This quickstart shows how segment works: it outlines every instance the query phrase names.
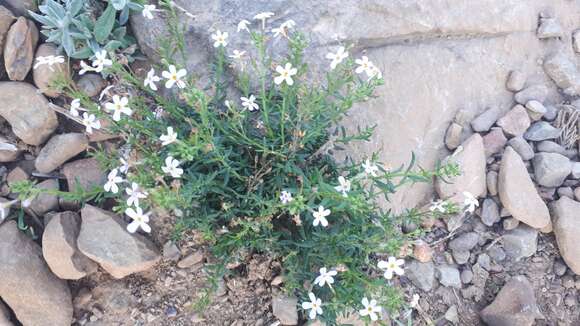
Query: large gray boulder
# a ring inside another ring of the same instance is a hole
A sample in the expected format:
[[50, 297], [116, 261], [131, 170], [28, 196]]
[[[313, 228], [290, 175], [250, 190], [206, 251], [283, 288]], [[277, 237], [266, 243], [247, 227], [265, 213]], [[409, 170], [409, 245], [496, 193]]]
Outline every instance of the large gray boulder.
[[539, 195], [529, 175], [522, 159], [511, 147], [507, 147], [502, 158], [498, 179], [498, 190], [500, 199], [503, 205], [513, 217], [524, 223], [534, 228], [544, 228], [550, 224], [550, 216], [546, 205]]
[[24, 234], [18, 230], [16, 221], [9, 221], [0, 225], [0, 296], [14, 312], [21, 323], [27, 326], [70, 326], [72, 322], [73, 309], [70, 291], [65, 281], [61, 280], [52, 274], [44, 260], [40, 246]]
[[[520, 0], [471, 1], [467, 2], [418, 0], [399, 1], [363, 0], [336, 0], [322, 1], [290, 0], [228, 1], [174, 0], [184, 11], [177, 9], [179, 21], [185, 29], [185, 48], [188, 71], [198, 73], [205, 71], [216, 50], [211, 45], [211, 34], [217, 28], [230, 34], [228, 49], [249, 50], [250, 39], [246, 32], [236, 33], [237, 22], [243, 19], [251, 20], [254, 29], [259, 25], [251, 18], [261, 11], [270, 11], [276, 14], [268, 23], [269, 28], [276, 27], [288, 19], [296, 21], [298, 30], [304, 33], [312, 45], [305, 57], [316, 64], [315, 69], [327, 72], [329, 61], [323, 57], [341, 45], [351, 45], [350, 58], [359, 58], [363, 51], [383, 72], [385, 84], [378, 89], [377, 98], [354, 108], [344, 123], [348, 131], [355, 131], [358, 125], [376, 124], [380, 126], [370, 141], [353, 145], [338, 158], [348, 155], [360, 160], [379, 149], [383, 150], [380, 160], [394, 167], [408, 163], [413, 150], [422, 168], [433, 168], [446, 154], [442, 140], [449, 124], [461, 109], [462, 117], [458, 123], [465, 126], [488, 107], [500, 107], [506, 112], [512, 105], [514, 95], [504, 87], [509, 72], [516, 68], [525, 76], [537, 76], [537, 58], [543, 57], [547, 47], [536, 36], [538, 14], [547, 4], [541, 0], [529, 0], [523, 6]], [[166, 39], [167, 25], [163, 13], [156, 12], [154, 20], [149, 20], [136, 13], [131, 18], [138, 42], [146, 55], [155, 60], [159, 58], [160, 41]], [[394, 207], [411, 207], [432, 194], [430, 184], [416, 184], [404, 189], [390, 200]], [[579, 15], [575, 3], [571, 1], [549, 3], [567, 35], [576, 28]], [[559, 95], [553, 86], [544, 90], [557, 102]], [[285, 41], [274, 38], [272, 49], [283, 49]], [[547, 84], [542, 75], [531, 82]], [[206, 75], [199, 80], [208, 80]]]

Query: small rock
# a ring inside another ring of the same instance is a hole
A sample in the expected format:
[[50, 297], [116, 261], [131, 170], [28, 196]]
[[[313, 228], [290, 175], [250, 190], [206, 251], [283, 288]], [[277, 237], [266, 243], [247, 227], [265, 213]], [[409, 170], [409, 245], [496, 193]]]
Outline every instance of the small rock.
[[478, 264], [484, 269], [488, 271], [491, 269], [491, 259], [488, 254], [483, 253], [479, 255], [477, 259], [477, 264]]
[[85, 134], [77, 133], [67, 133], [69, 134], [54, 135], [42, 149], [36, 159], [35, 166], [40, 173], [50, 173], [67, 161], [82, 152], [85, 151], [88, 146], [88, 139]]
[[546, 141], [542, 141], [537, 144], [536, 149], [538, 152], [557, 153], [563, 155], [565, 155], [566, 151], [566, 149], [560, 145], [552, 141], [544, 140]]
[[458, 324], [459, 323], [458, 310], [456, 305], [454, 305], [450, 307], [449, 308], [444, 315], [444, 318], [448, 321], [454, 324]]
[[505, 217], [511, 217], [511, 215], [508, 210], [504, 207], [502, 207], [500, 211], [500, 217], [504, 218]]
[[22, 152], [16, 145], [11, 142], [5, 137], [0, 135], [0, 162], [12, 162], [18, 160]]
[[502, 128], [505, 133], [509, 136], [513, 137], [522, 136], [529, 127], [531, 123], [530, 118], [525, 107], [519, 104], [514, 106], [510, 111], [497, 121], [497, 125]]
[[0, 225], [0, 276], [0, 296], [14, 312], [17, 318], [23, 325], [40, 326], [48, 325], [55, 326], [68, 326], [72, 325], [73, 309], [70, 291], [65, 281], [59, 279], [51, 273], [42, 256], [42, 250], [39, 245], [19, 230], [15, 221], [8, 221]]
[[181, 254], [179, 249], [176, 244], [172, 241], [170, 240], [165, 243], [163, 247], [163, 258], [173, 261], [177, 261], [180, 257]]
[[498, 107], [494, 107], [486, 110], [474, 119], [471, 123], [472, 129], [477, 132], [485, 132], [489, 131], [492, 125], [497, 121], [500, 116], [501, 112]]
[[520, 221], [514, 218], [508, 218], [503, 220], [503, 229], [507, 231], [512, 230], [518, 227], [520, 223]]
[[532, 161], [534, 168], [535, 181], [539, 184], [546, 187], [556, 187], [560, 186], [571, 172], [571, 167], [570, 160], [566, 157], [560, 154], [554, 153], [537, 153]]
[[552, 125], [544, 121], [540, 121], [535, 123], [525, 132], [524, 137], [525, 139], [533, 141], [541, 141], [549, 139], [554, 139], [559, 137], [561, 130], [552, 126]]
[[553, 222], [553, 229], [561, 256], [569, 267], [575, 274], [580, 275], [580, 246], [578, 246], [578, 234], [580, 234], [580, 220], [577, 215], [580, 210], [580, 202], [575, 201], [566, 197], [562, 197], [557, 201], [551, 202], [550, 207], [554, 221]]
[[486, 157], [490, 157], [495, 154], [501, 152], [505, 146], [507, 142], [507, 140], [501, 128], [495, 127], [490, 129], [492, 130], [483, 137], [484, 148]]
[[471, 255], [469, 251], [453, 250], [452, 253], [452, 255], [456, 263], [460, 265], [466, 264], [468, 262]]
[[460, 276], [463, 283], [464, 284], [468, 284], [472, 282], [473, 278], [473, 273], [471, 270], [467, 269], [466, 269], [462, 271]]
[[433, 249], [425, 242], [420, 240], [414, 245], [413, 254], [414, 258], [416, 259], [420, 262], [425, 263], [431, 261], [433, 256]]
[[576, 96], [580, 95], [580, 74], [575, 63], [562, 52], [558, 52], [550, 56], [544, 61], [543, 66], [545, 72], [554, 82], [558, 87], [564, 91], [564, 93], [570, 96]]
[[524, 105], [531, 100], [536, 100], [543, 103], [546, 99], [549, 93], [549, 91], [547, 87], [543, 85], [534, 85], [530, 86], [515, 94], [514, 98], [517, 103]]
[[60, 53], [55, 45], [50, 43], [45, 43], [40, 45], [36, 51], [35, 60], [35, 64], [33, 70], [33, 78], [35, 85], [39, 88], [41, 92], [50, 97], [58, 97], [60, 94], [59, 90], [52, 88], [52, 84], [62, 77], [69, 78], [69, 71], [68, 60], [65, 56], [65, 61], [62, 63], [55, 63], [51, 65], [45, 64], [38, 64], [38, 57], [56, 56], [60, 55]]
[[87, 204], [81, 211], [82, 220], [80, 232], [77, 243], [80, 251], [92, 260], [96, 262], [105, 270], [115, 278], [121, 278], [134, 273], [145, 271], [153, 267], [161, 258], [157, 249], [154, 244], [140, 234], [130, 234], [126, 229], [126, 224], [117, 216], [111, 213]]
[[573, 48], [575, 53], [580, 53], [580, 28], [579, 30], [575, 30], [572, 35], [572, 42]]
[[79, 80], [75, 83], [80, 91], [84, 92], [87, 96], [92, 97], [99, 95], [103, 89], [107, 86], [107, 82], [98, 74], [91, 73], [87, 73], [79, 78]]
[[505, 151], [502, 159], [498, 181], [498, 190], [502, 205], [508, 210], [513, 217], [535, 228], [542, 228], [550, 224], [550, 216], [547, 208], [545, 204], [538, 194], [534, 185], [520, 156], [509, 146]]
[[563, 32], [562, 28], [555, 18], [540, 18], [540, 22], [539, 26], [537, 30], [537, 37], [540, 39], [557, 38], [561, 38], [564, 32]]
[[497, 185], [498, 173], [495, 171], [489, 171], [486, 176], [486, 182], [489, 195], [494, 196], [498, 195]]
[[201, 264], [204, 260], [205, 258], [202, 251], [197, 251], [195, 252], [190, 254], [179, 261], [177, 265], [178, 267], [183, 269], [193, 267], [194, 265]]
[[566, 273], [567, 269], [567, 267], [565, 263], [559, 260], [556, 260], [554, 263], [553, 268], [554, 274], [558, 276], [562, 276]]
[[486, 198], [483, 202], [481, 212], [481, 219], [484, 224], [488, 226], [491, 226], [496, 223], [500, 221], [499, 211], [499, 207], [497, 203], [491, 198]]
[[461, 290], [463, 297], [467, 299], [471, 299], [475, 301], [480, 301], [483, 297], [486, 291], [486, 283], [489, 277], [489, 272], [485, 271], [480, 265], [476, 264], [472, 268], [473, 274], [473, 279], [472, 281], [473, 285]]
[[574, 179], [580, 179], [580, 162], [572, 162], [571, 170], [571, 174]]
[[73, 305], [76, 311], [80, 311], [82, 309], [86, 309], [88, 305], [93, 297], [93, 296], [90, 289], [86, 287], [81, 287], [73, 300]]
[[450, 150], [455, 150], [461, 143], [461, 136], [463, 129], [463, 128], [460, 124], [453, 122], [452, 122], [448, 128], [445, 135], [445, 143], [446, 147]]
[[50, 108], [48, 100], [33, 86], [29, 84], [20, 82], [0, 82], [0, 115], [10, 124], [15, 135], [27, 144], [37, 146], [43, 143], [54, 131], [58, 125], [57, 117], [54, 111]]
[[535, 100], [531, 100], [526, 103], [525, 107], [529, 116], [532, 121], [537, 121], [541, 119], [547, 111], [546, 107], [540, 102]]
[[464, 203], [463, 192], [468, 192], [477, 198], [485, 194], [487, 190], [486, 181], [486, 162], [484, 146], [482, 137], [478, 134], [475, 134], [470, 137], [450, 156], [445, 159], [443, 163], [454, 162], [460, 165], [461, 171], [461, 175], [456, 177], [443, 179], [439, 178], [435, 181], [435, 188], [440, 198], [450, 200], [453, 202]]
[[507, 255], [514, 260], [518, 261], [523, 258], [529, 257], [536, 253], [537, 249], [537, 239], [538, 231], [525, 225], [519, 225], [518, 227], [505, 233], [502, 238], [504, 249]]
[[519, 136], [513, 138], [508, 141], [508, 145], [510, 146], [518, 153], [522, 160], [526, 161], [531, 160], [534, 156], [535, 154], [533, 149], [529, 143], [523, 138]]
[[571, 187], [559, 187], [557, 191], [558, 195], [560, 198], [565, 196], [571, 199], [574, 199], [574, 192]]
[[555, 120], [557, 116], [559, 111], [558, 107], [551, 105], [547, 105], [546, 108], [546, 112], [543, 117], [543, 119], [549, 121], [553, 121]]
[[449, 242], [448, 246], [450, 250], [457, 251], [469, 251], [475, 247], [480, 239], [479, 235], [475, 232], [468, 232], [462, 234]]
[[9, 172], [6, 178], [6, 181], [9, 186], [14, 183], [27, 180], [30, 178], [29, 174], [21, 167], [18, 166]]
[[518, 70], [514, 70], [510, 72], [506, 84], [507, 91], [508, 90], [515, 93], [520, 91], [525, 87], [526, 79], [525, 75], [520, 71]]
[[68, 189], [76, 189], [79, 185], [84, 191], [89, 191], [97, 187], [102, 187], [105, 183], [107, 179], [107, 175], [102, 171], [97, 160], [93, 158], [89, 158], [85, 159], [82, 159], [67, 163], [63, 166], [62, 171], [66, 178], [68, 185]]
[[571, 289], [575, 287], [575, 283], [574, 278], [572, 275], [564, 275], [562, 278], [562, 284], [565, 289]]
[[569, 307], [575, 307], [577, 304], [577, 298], [575, 295], [571, 294], [567, 294], [564, 299], [564, 304]]
[[432, 262], [424, 263], [419, 262], [415, 260], [413, 260], [406, 265], [406, 276], [410, 279], [412, 283], [420, 289], [424, 291], [429, 291], [433, 288], [435, 277], [435, 270], [434, 266]]
[[[57, 210], [59, 206], [58, 200], [58, 196], [51, 194], [47, 192], [42, 192], [32, 200], [27, 208], [33, 211], [37, 215], [41, 216], [49, 212]], [[59, 184], [57, 180], [53, 179], [49, 179], [42, 182], [36, 185], [35, 188], [46, 190], [59, 190]]]
[[494, 246], [488, 250], [489, 257], [495, 261], [496, 262], [500, 262], [504, 261], [506, 257], [506, 253], [505, 252], [501, 247], [497, 246]]
[[0, 2], [7, 6], [16, 16], [29, 16], [28, 10], [33, 11], [33, 12], [37, 10], [36, 0], [1, 0]]
[[437, 268], [437, 275], [440, 282], [443, 286], [456, 288], [461, 289], [461, 281], [460, 274], [457, 268], [449, 265], [443, 265], [438, 267]]
[[280, 294], [276, 295], [272, 298], [272, 307], [273, 315], [279, 320], [282, 325], [298, 325], [298, 315], [297, 310], [298, 302], [297, 298], [293, 297], [288, 297]]
[[164, 312], [166, 317], [171, 318], [172, 318], [176, 317], [178, 313], [177, 309], [173, 306], [167, 306]]
[[523, 276], [517, 276], [510, 279], [500, 291], [492, 303], [480, 312], [480, 316], [487, 325], [532, 326], [536, 318], [541, 316], [536, 301], [533, 287], [529, 281]]
[[60, 278], [63, 279], [77, 280], [97, 270], [97, 265], [81, 253], [77, 247], [77, 239], [80, 228], [80, 219], [77, 213], [71, 212], [64, 212], [55, 214], [45, 228], [42, 239], [42, 247], [43, 255], [52, 272]]
[[10, 27], [15, 19], [16, 19], [12, 12], [4, 6], [0, 5], [0, 54], [2, 54], [4, 48], [5, 42], [5, 38], [7, 34]]
[[25, 79], [32, 66], [36, 47], [39, 36], [38, 30], [35, 24], [31, 21], [23, 17], [19, 17], [16, 21], [10, 28], [6, 36], [4, 50], [4, 62], [6, 71], [10, 80], [21, 81]]

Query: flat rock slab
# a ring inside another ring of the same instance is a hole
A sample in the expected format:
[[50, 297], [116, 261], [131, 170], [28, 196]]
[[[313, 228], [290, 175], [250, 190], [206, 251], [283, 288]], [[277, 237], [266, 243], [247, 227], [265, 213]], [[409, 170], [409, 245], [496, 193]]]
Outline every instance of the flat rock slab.
[[39, 245], [18, 230], [16, 221], [9, 221], [0, 225], [0, 276], [0, 296], [14, 312], [21, 323], [28, 326], [70, 326], [72, 322], [73, 309], [70, 291], [65, 281], [59, 279], [52, 273], [42, 257], [42, 251]]
[[29, 84], [21, 82], [0, 82], [0, 116], [7, 120], [16, 136], [29, 145], [40, 145], [53, 133], [58, 125], [56, 113], [50, 108], [48, 100], [42, 95], [38, 89]]
[[87, 204], [81, 211], [82, 224], [77, 243], [80, 251], [92, 260], [96, 262], [111, 275], [116, 278], [122, 278], [131, 274], [141, 272], [152, 268], [161, 258], [159, 251], [152, 242], [143, 236], [138, 234], [130, 234], [126, 229], [126, 224], [116, 215], [93, 206]]
[[520, 156], [511, 147], [507, 147], [502, 158], [498, 179], [498, 190], [500, 199], [503, 205], [513, 217], [535, 228], [544, 228], [550, 224], [550, 216], [546, 205], [539, 195], [528, 173], [524, 163]]
[[553, 228], [560, 252], [565, 262], [575, 274], [580, 275], [580, 247], [578, 243], [578, 239], [580, 234], [580, 220], [579, 216], [580, 212], [580, 202], [576, 201], [566, 197], [562, 197], [557, 201], [555, 201], [550, 204], [550, 208], [553, 216]]
[[541, 316], [537, 305], [533, 287], [529, 281], [523, 276], [517, 276], [510, 279], [498, 294], [492, 304], [491, 304], [481, 311], [480, 316], [487, 325], [500, 326], [532, 326], [536, 318]]

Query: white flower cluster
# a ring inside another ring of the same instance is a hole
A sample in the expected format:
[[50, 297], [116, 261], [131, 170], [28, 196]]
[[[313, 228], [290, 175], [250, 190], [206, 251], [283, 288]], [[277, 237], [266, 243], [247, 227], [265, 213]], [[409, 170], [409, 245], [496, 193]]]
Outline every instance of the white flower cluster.
[[37, 69], [39, 66], [44, 65], [48, 65], [50, 70], [54, 71], [53, 67], [52, 66], [56, 64], [60, 64], [65, 62], [65, 60], [64, 56], [57, 56], [52, 55], [48, 56], [41, 56], [36, 58], [36, 62], [33, 68], [33, 69]]

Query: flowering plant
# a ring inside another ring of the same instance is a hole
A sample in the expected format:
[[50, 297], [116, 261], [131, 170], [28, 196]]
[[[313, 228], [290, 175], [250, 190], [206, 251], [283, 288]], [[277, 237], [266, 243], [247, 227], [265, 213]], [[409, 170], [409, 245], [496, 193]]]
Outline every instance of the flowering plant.
[[[103, 52], [98, 52], [91, 65], [84, 64], [84, 70], [98, 69], [116, 77], [118, 84], [96, 103], [70, 85], [62, 86], [71, 99], [70, 116], [81, 117], [87, 133], [102, 129], [120, 135], [124, 144], [116, 153], [104, 149], [95, 155], [107, 170], [108, 179], [100, 195], [116, 199], [116, 211], [125, 214], [130, 222], [127, 226], [128, 232], [155, 232], [149, 224], [159, 212], [170, 212], [178, 217], [177, 232], [192, 228], [199, 230], [210, 245], [221, 267], [233, 260], [243, 260], [248, 252], [266, 252], [282, 262], [285, 289], [291, 294], [299, 297], [306, 317], [312, 319], [319, 318], [332, 324], [341, 312], [358, 311], [362, 319], [377, 320], [380, 314], [398, 309], [403, 300], [396, 288], [396, 276], [404, 274], [404, 260], [396, 258], [407, 236], [399, 229], [403, 221], [418, 219], [422, 215], [413, 210], [397, 216], [382, 208], [379, 201], [387, 199], [402, 185], [417, 182], [429, 182], [435, 176], [448, 176], [456, 172], [452, 166], [440, 166], [434, 171], [413, 168], [413, 160], [408, 166], [392, 169], [377, 161], [377, 153], [359, 162], [349, 159], [339, 166], [330, 153], [351, 142], [369, 140], [375, 127], [365, 127], [353, 136], [337, 125], [354, 104], [368, 100], [383, 82], [381, 71], [365, 56], [352, 59], [346, 46], [337, 47], [336, 52], [327, 54], [328, 72], [324, 81], [308, 82], [308, 67], [302, 58], [307, 42], [301, 34], [294, 31], [296, 24], [290, 20], [270, 30], [267, 22], [275, 13], [259, 13], [252, 21], [244, 20], [236, 28], [241, 37], [250, 37], [257, 51], [254, 57], [249, 49], [228, 49], [228, 32], [216, 31], [210, 39], [218, 53], [213, 68], [213, 84], [209, 91], [194, 87], [192, 74], [167, 54], [160, 65], [151, 68], [145, 79], [137, 78], [131, 70]], [[274, 37], [286, 38], [289, 48], [289, 55], [275, 60], [267, 54], [268, 41]], [[224, 81], [227, 64], [253, 68], [240, 70], [237, 86], [241, 94], [230, 93]], [[181, 35], [175, 35], [175, 43], [167, 45], [164, 54], [175, 53], [183, 49]], [[252, 87], [250, 81], [257, 81], [258, 87]], [[160, 89], [171, 90], [163, 95]]]

